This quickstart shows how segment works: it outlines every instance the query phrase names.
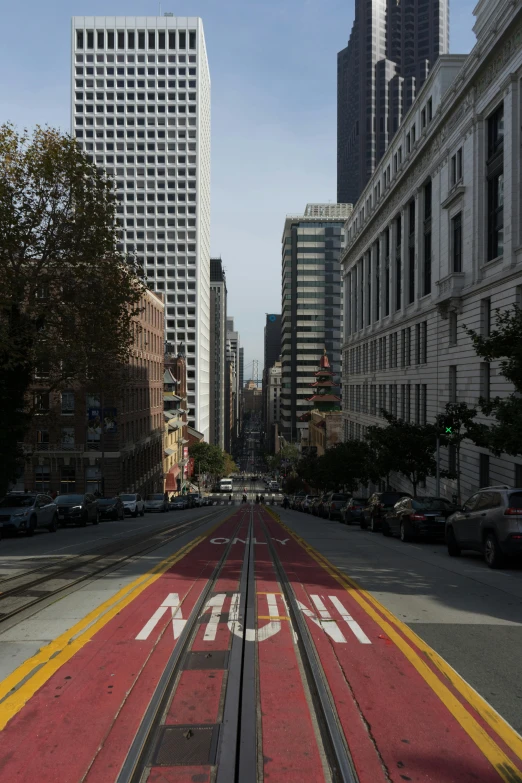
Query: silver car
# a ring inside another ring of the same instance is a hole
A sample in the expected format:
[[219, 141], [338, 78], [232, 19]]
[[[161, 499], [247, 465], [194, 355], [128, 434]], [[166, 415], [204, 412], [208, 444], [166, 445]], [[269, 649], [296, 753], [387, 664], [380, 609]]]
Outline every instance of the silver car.
[[449, 556], [460, 556], [462, 550], [474, 550], [482, 553], [488, 566], [492, 568], [502, 568], [509, 556], [522, 556], [522, 489], [503, 486], [483, 487], [468, 499], [463, 506], [446, 520], [445, 535]]
[[145, 500], [145, 511], [158, 512], [165, 513], [168, 509], [168, 499], [167, 501], [162, 493], [153, 493], [148, 495]]
[[44, 494], [34, 493], [23, 493], [13, 492], [7, 494], [0, 503], [0, 526], [2, 533], [9, 532], [25, 532], [27, 536], [32, 536], [37, 528], [45, 528], [52, 532], [56, 532], [57, 520], [57, 506], [51, 497]]

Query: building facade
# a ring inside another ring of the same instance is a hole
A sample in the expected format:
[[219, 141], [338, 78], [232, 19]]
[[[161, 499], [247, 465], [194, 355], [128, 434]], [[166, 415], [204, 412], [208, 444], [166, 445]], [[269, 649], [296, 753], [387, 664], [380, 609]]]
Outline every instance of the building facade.
[[209, 442], [224, 448], [225, 444], [225, 376], [227, 329], [227, 293], [225, 273], [221, 259], [210, 259], [210, 319], [211, 323], [210, 338], [210, 428]]
[[[382, 408], [407, 421], [429, 424], [452, 401], [477, 405], [479, 397], [502, 396], [510, 391], [497, 362], [485, 363], [476, 354], [464, 327], [486, 335], [491, 331], [496, 308], [502, 310], [522, 301], [522, 271], [519, 173], [520, 169], [522, 52], [518, 44], [522, 30], [521, 8], [504, 1], [481, 1], [475, 9], [477, 42], [469, 56], [447, 55], [439, 59], [366, 188], [346, 226], [346, 250], [342, 259], [344, 296], [343, 395], [344, 438], [363, 437], [368, 426], [384, 422], [378, 415]], [[499, 483], [518, 486], [522, 478], [521, 460], [491, 454], [464, 440], [461, 450], [462, 500], [481, 486]], [[441, 469], [456, 470], [456, 455], [453, 448], [441, 448]], [[441, 493], [450, 499], [457, 489], [454, 480], [441, 479]], [[412, 490], [405, 479], [395, 475], [392, 482], [400, 489]], [[425, 494], [435, 494], [435, 480], [428, 479]], [[431, 121], [425, 108], [432, 105]]]
[[234, 327], [234, 317], [227, 317], [227, 359], [232, 365], [233, 386], [231, 393], [234, 403], [233, 414], [231, 424], [233, 442], [238, 437], [239, 433], [241, 399], [240, 370], [240, 336], [238, 331]]
[[281, 432], [288, 441], [299, 442], [306, 433], [308, 424], [300, 419], [310, 408], [310, 386], [315, 380], [314, 373], [326, 347], [335, 374], [340, 373], [342, 312], [341, 303], [341, 282], [339, 260], [344, 239], [343, 226], [351, 211], [351, 205], [346, 205], [343, 217], [312, 216], [314, 205], [307, 205], [304, 215], [286, 217], [282, 241], [282, 316], [281, 339], [282, 380], [281, 403]]
[[356, 0], [354, 21], [348, 46], [338, 53], [337, 76], [337, 201], [355, 204], [390, 142], [437, 58], [449, 50], [449, 0], [413, 0], [407, 3], [398, 3], [393, 0]]
[[274, 365], [279, 359], [281, 352], [281, 314], [267, 314], [264, 330], [264, 370], [268, 369]]
[[121, 381], [104, 390], [76, 386], [53, 392], [47, 390], [45, 372], [34, 379], [31, 394], [36, 412], [24, 444], [25, 457], [24, 488], [34, 491], [68, 493], [99, 492], [110, 498], [121, 491], [146, 493], [163, 490], [162, 439], [163, 435], [163, 339], [164, 304], [161, 297], [147, 290], [141, 303], [142, 311], [135, 319], [134, 342], [128, 366], [121, 369]]
[[282, 366], [280, 361], [276, 361], [266, 372], [266, 383], [263, 388], [264, 394], [264, 419], [265, 425], [266, 443], [269, 453], [275, 453], [278, 442], [279, 428], [281, 412], [280, 408], [281, 404], [281, 388]]
[[167, 14], [162, 17], [72, 17], [71, 122], [73, 135], [92, 160], [114, 178], [118, 202], [117, 210], [120, 229], [120, 249], [136, 257], [145, 272], [149, 288], [165, 294], [165, 338], [173, 345], [184, 344], [187, 353], [189, 421], [208, 436], [209, 426], [210, 276], [210, 79], [202, 20], [194, 17], [176, 17]]

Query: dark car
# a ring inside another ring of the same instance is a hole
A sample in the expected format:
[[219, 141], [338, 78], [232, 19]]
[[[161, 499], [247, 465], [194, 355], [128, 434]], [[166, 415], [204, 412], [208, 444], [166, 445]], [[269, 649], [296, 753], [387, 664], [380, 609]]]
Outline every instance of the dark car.
[[446, 520], [457, 508], [444, 498], [436, 497], [404, 497], [396, 503], [393, 509], [386, 516], [382, 523], [382, 533], [386, 536], [398, 535], [403, 542], [407, 542], [419, 537], [431, 537], [444, 540]]
[[118, 496], [110, 498], [98, 498], [96, 502], [98, 507], [100, 519], [124, 520], [125, 515], [123, 503]]
[[319, 508], [322, 506], [324, 495], [319, 495], [315, 499], [310, 506], [309, 510], [312, 515], [315, 516], [319, 516]]
[[341, 521], [346, 524], [351, 524], [360, 521], [364, 514], [364, 509], [368, 502], [368, 498], [352, 497], [340, 510]]
[[94, 525], [98, 524], [100, 516], [96, 498], [91, 494], [87, 493], [85, 494], [67, 494], [58, 496], [55, 501], [57, 506], [58, 522], [59, 526], [63, 527], [69, 524], [74, 524], [84, 527], [89, 521]]
[[369, 528], [373, 532], [380, 530], [384, 519], [389, 511], [392, 511], [395, 504], [404, 497], [411, 497], [411, 493], [406, 492], [386, 491], [374, 493], [369, 499], [363, 515], [360, 520], [360, 528], [365, 529]]
[[336, 492], [330, 492], [326, 497], [323, 506], [323, 517], [332, 520], [341, 520], [341, 508], [349, 501], [349, 495]]

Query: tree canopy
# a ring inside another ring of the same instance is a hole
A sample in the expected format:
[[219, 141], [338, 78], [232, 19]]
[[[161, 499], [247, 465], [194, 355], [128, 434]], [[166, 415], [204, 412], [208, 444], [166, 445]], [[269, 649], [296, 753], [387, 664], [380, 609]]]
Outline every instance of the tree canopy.
[[135, 265], [117, 251], [118, 233], [114, 184], [91, 163], [73, 139], [53, 129], [37, 127], [32, 134], [17, 131], [8, 123], [0, 127], [0, 253], [0, 367], [0, 493], [4, 490], [16, 472], [19, 442], [30, 424], [32, 412], [27, 393], [38, 369], [47, 390], [65, 388], [75, 382], [90, 383], [95, 387], [107, 383], [110, 370], [124, 365], [128, 359], [133, 340], [133, 324], [144, 289]]

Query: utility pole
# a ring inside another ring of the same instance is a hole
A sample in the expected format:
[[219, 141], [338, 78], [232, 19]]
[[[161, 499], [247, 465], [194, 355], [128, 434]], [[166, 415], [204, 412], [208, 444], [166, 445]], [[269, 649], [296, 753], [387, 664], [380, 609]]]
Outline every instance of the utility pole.
[[440, 498], [440, 437], [437, 433], [436, 442], [436, 496]]

